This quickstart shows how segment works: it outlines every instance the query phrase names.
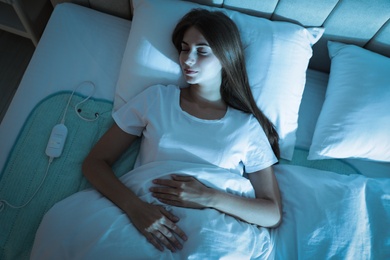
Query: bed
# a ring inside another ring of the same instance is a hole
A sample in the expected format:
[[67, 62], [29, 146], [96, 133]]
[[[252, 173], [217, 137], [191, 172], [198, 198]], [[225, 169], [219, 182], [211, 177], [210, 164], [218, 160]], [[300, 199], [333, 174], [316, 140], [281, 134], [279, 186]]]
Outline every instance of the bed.
[[[45, 213], [62, 200], [80, 191], [90, 190], [90, 186], [81, 173], [81, 162], [92, 146], [112, 123], [111, 113], [147, 86], [155, 84], [183, 84], [177, 65], [174, 61], [175, 54], [167, 36], [180, 16], [194, 7], [221, 8], [238, 24], [246, 49], [249, 77], [258, 104], [276, 126], [281, 137], [281, 160], [275, 167], [283, 202], [283, 222], [278, 228], [265, 231], [270, 243], [266, 244], [260, 258], [275, 259], [390, 259], [390, 191], [390, 55], [390, 4], [387, 0], [365, 1], [292, 1], [286, 0], [276, 1], [201, 0], [197, 1], [149, 0], [121, 1], [111, 6], [101, 1], [89, 1], [92, 8], [82, 7], [83, 2], [57, 4], [0, 127], [0, 178], [0, 259], [29, 259], [36, 232]], [[61, 156], [49, 162], [45, 150], [52, 128], [63, 120], [68, 128], [68, 136]], [[140, 143], [135, 143], [114, 166], [116, 174], [123, 177], [134, 165]], [[232, 232], [228, 238], [246, 243], [261, 238], [251, 237], [241, 238], [242, 234]], [[190, 256], [194, 259], [204, 259], [205, 255], [196, 250]], [[163, 259], [183, 259], [182, 255], [159, 256]], [[217, 252], [219, 242], [210, 240]], [[248, 254], [245, 259], [256, 258]], [[22, 207], [13, 208], [8, 204]]]

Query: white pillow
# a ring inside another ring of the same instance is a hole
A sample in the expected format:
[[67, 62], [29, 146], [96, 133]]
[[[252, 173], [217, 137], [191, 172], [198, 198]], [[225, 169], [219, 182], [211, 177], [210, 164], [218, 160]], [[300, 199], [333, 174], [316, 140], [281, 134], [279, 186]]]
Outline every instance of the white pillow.
[[156, 84], [175, 84], [181, 86], [186, 86], [182, 76], [178, 61], [178, 54], [171, 41], [171, 35], [175, 26], [180, 19], [193, 8], [201, 7], [211, 10], [222, 10], [235, 21], [240, 31], [245, 48], [247, 70], [253, 93], [259, 107], [274, 124], [280, 136], [281, 157], [291, 161], [295, 145], [298, 114], [299, 107], [305, 83], [305, 73], [312, 54], [312, 46], [323, 34], [323, 28], [313, 28], [309, 30], [295, 24], [284, 22], [275, 22], [262, 18], [246, 15], [236, 11], [205, 6], [190, 2], [171, 0], [134, 0], [134, 16], [132, 22], [132, 27], [125, 52], [117, 85], [116, 95], [114, 103], [114, 110], [116, 110], [128, 100], [148, 86]]
[[325, 99], [320, 115], [318, 119], [309, 153], [308, 159], [345, 158], [359, 158], [371, 160], [390, 162], [390, 58], [385, 57], [357, 46], [334, 42], [328, 42], [328, 47], [331, 60], [331, 71]]

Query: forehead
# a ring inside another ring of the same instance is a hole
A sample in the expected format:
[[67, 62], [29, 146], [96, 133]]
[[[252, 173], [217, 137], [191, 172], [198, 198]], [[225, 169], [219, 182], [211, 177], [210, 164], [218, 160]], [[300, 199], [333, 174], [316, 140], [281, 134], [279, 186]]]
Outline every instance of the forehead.
[[183, 43], [199, 45], [209, 45], [207, 41], [198, 29], [194, 27], [189, 27], [184, 34], [183, 39]]

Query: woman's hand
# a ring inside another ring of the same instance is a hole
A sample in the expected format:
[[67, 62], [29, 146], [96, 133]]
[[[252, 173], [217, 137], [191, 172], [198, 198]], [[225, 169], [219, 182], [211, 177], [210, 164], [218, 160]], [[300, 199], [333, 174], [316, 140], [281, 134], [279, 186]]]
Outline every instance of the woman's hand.
[[136, 228], [146, 237], [149, 242], [155, 246], [158, 250], [163, 251], [164, 249], [163, 245], [174, 253], [178, 249], [182, 249], [182, 245], [176, 236], [180, 237], [183, 241], [187, 241], [187, 236], [176, 224], [180, 219], [171, 213], [167, 211], [164, 207], [143, 202], [141, 202], [141, 205], [135, 210], [127, 214]]
[[171, 175], [172, 180], [162, 179], [157, 179], [152, 182], [157, 185], [159, 185], [149, 188], [155, 198], [164, 203], [169, 205], [181, 207], [202, 209], [203, 208], [208, 207], [208, 202], [212, 194], [212, 190], [197, 180], [196, 178], [189, 176]]
[[175, 206], [200, 209], [205, 208], [212, 208], [220, 211], [252, 224], [265, 227], [277, 227], [281, 222], [282, 212], [281, 199], [277, 181], [273, 171], [272, 165], [264, 169], [249, 174], [249, 179], [255, 191], [255, 198], [249, 198], [216, 189], [210, 188], [206, 186], [193, 177], [187, 176], [172, 175], [172, 180], [158, 179], [153, 181], [157, 186], [150, 188], [153, 196], [163, 203]]

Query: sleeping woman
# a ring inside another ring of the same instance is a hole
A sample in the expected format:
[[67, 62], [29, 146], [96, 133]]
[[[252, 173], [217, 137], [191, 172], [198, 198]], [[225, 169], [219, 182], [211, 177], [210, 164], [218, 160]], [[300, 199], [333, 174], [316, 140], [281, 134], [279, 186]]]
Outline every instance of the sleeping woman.
[[[31, 257], [35, 259], [217, 259], [223, 258], [246, 259], [267, 258], [273, 249], [269, 228], [277, 227], [281, 221], [281, 202], [278, 185], [272, 167], [279, 158], [278, 135], [272, 124], [257, 107], [251, 92], [246, 71], [243, 50], [238, 29], [232, 20], [221, 12], [213, 12], [201, 9], [193, 9], [180, 20], [173, 32], [172, 41], [179, 53], [179, 60], [183, 75], [188, 83], [187, 87], [156, 85], [146, 89], [113, 114], [114, 124], [97, 143], [86, 158], [82, 167], [83, 172], [94, 188], [77, 193], [56, 204], [45, 216], [37, 232]], [[118, 179], [110, 167], [139, 136], [141, 140], [140, 151], [133, 170]]]

